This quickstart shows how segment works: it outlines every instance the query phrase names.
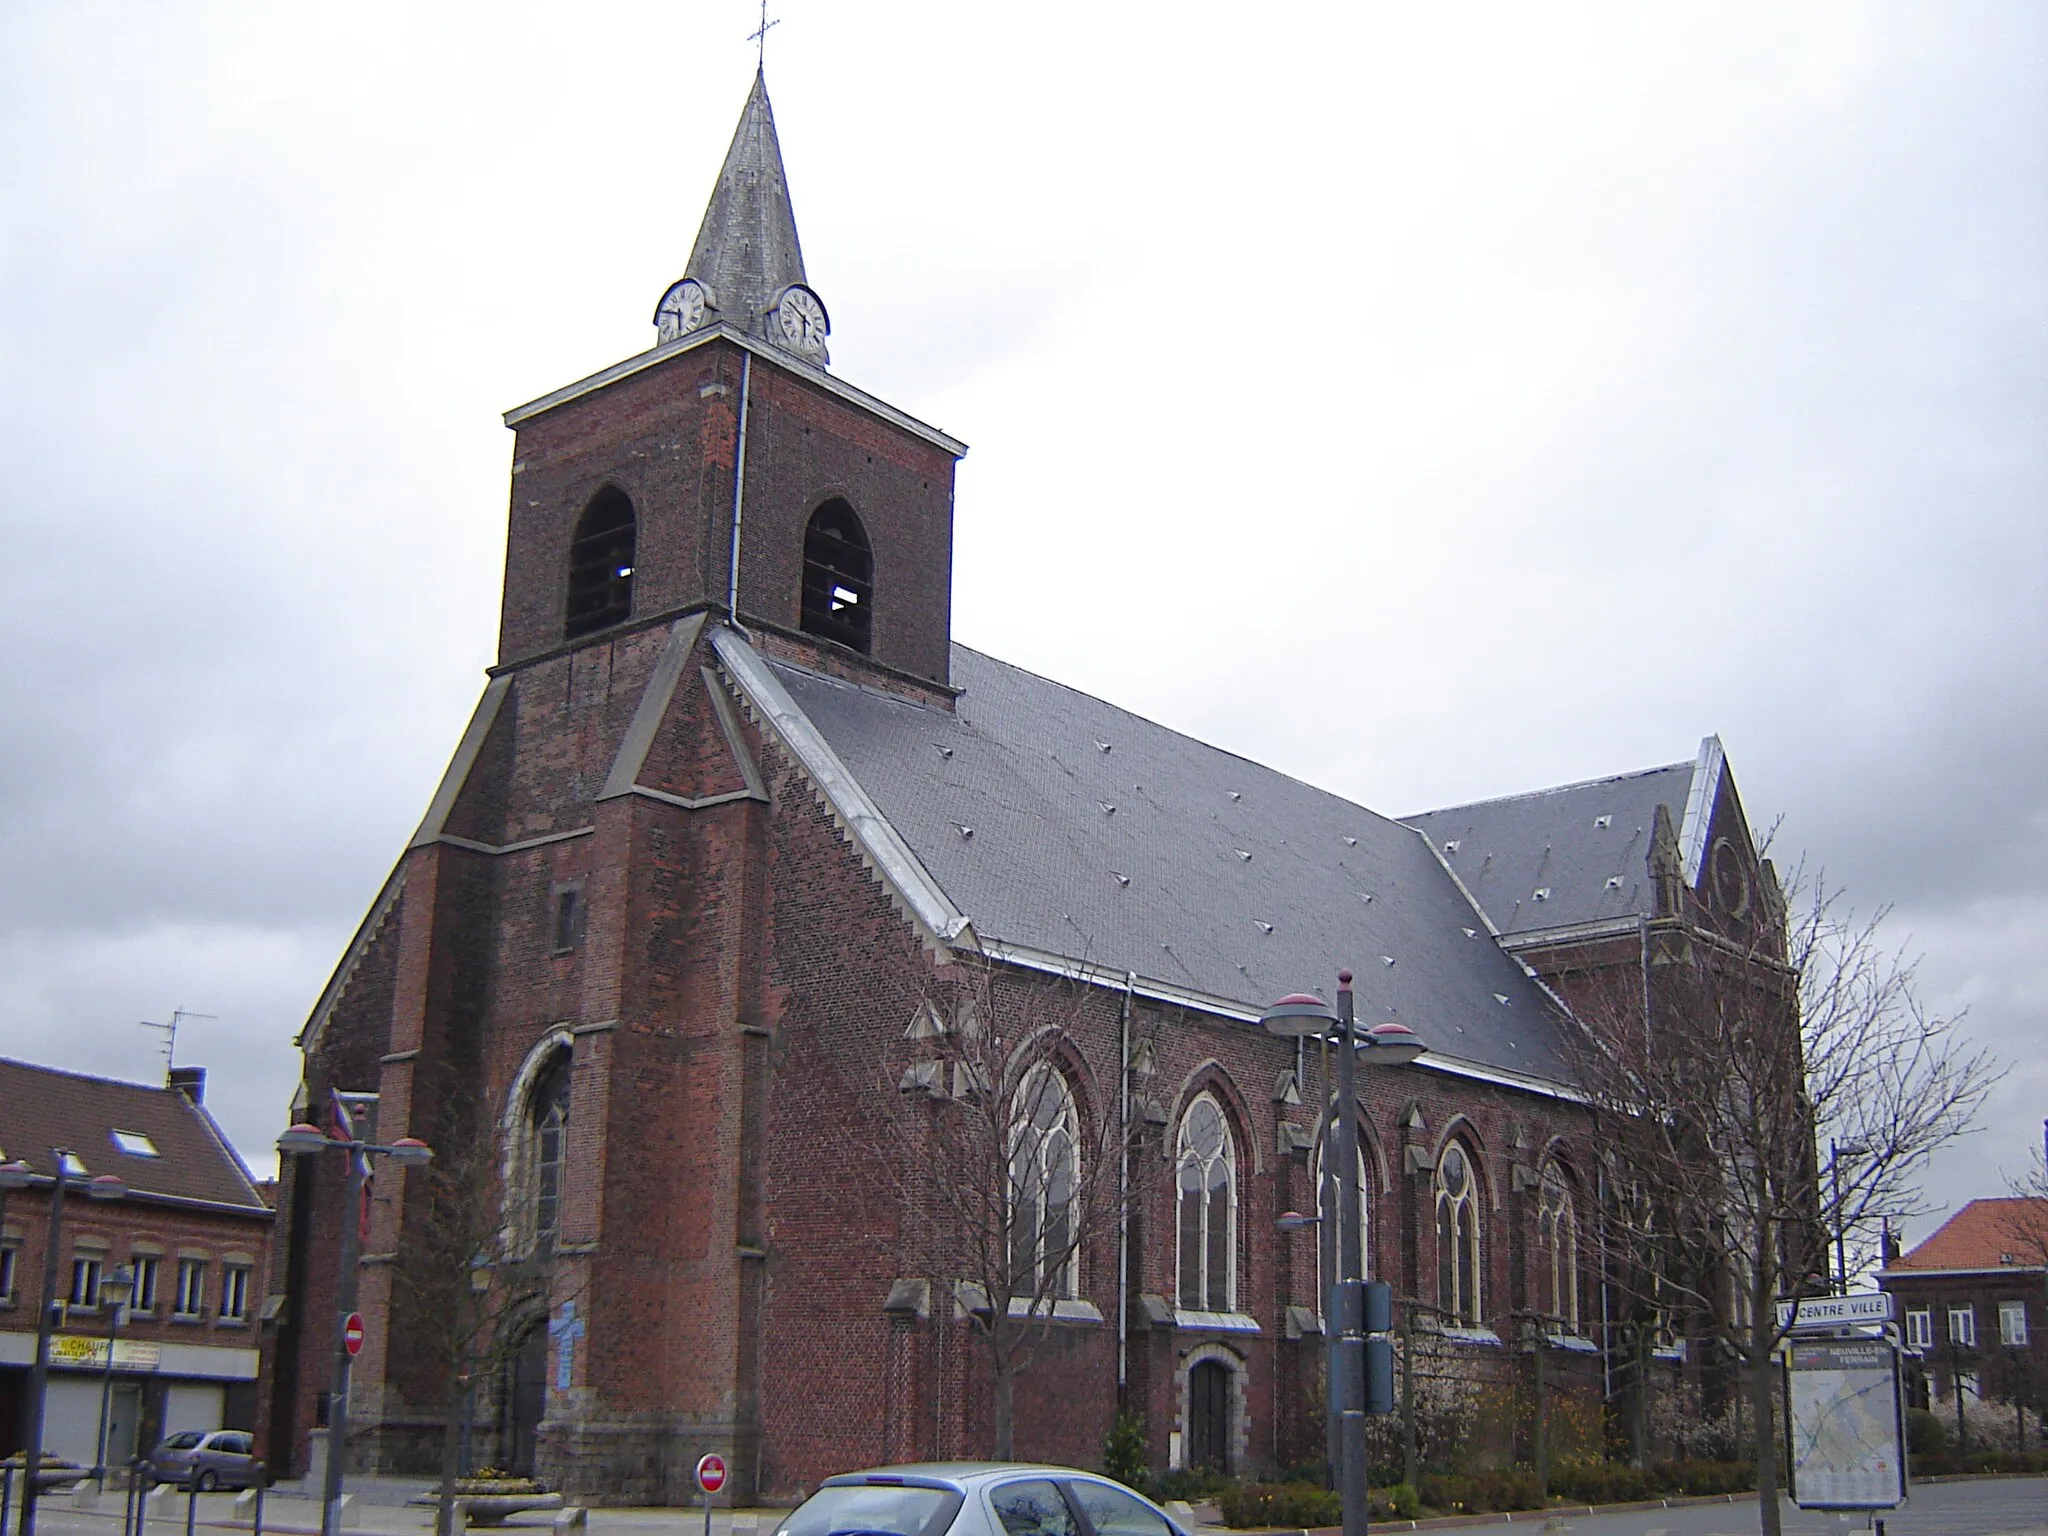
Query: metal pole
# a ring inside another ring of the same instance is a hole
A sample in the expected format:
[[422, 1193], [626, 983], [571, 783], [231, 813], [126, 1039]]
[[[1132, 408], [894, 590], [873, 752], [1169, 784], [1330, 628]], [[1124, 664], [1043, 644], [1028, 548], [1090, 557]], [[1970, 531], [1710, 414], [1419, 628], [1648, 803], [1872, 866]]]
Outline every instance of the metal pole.
[[1339, 1198], [1336, 1186], [1336, 1156], [1335, 1139], [1336, 1101], [1328, 1067], [1328, 1047], [1325, 1039], [1323, 1084], [1327, 1101], [1320, 1139], [1322, 1156], [1318, 1182], [1318, 1242], [1322, 1291], [1319, 1301], [1323, 1316], [1326, 1363], [1325, 1399], [1327, 1487], [1341, 1491], [1341, 1404], [1335, 1344], [1338, 1321], [1337, 1223]]
[[1367, 1474], [1362, 1369], [1362, 1340], [1356, 1333], [1355, 1299], [1359, 1286], [1361, 1216], [1356, 1168], [1358, 1162], [1355, 1107], [1356, 1075], [1356, 1042], [1351, 972], [1341, 971], [1337, 999], [1339, 1035], [1336, 1118], [1333, 1150], [1338, 1172], [1337, 1266], [1343, 1303], [1325, 1329], [1331, 1340], [1330, 1370], [1333, 1394], [1341, 1394], [1340, 1449], [1340, 1495], [1343, 1536], [1367, 1536]]
[[1834, 1209], [1838, 1285], [1837, 1294], [1847, 1295], [1845, 1228], [1839, 1181], [1839, 1150], [1835, 1139], [1831, 1138], [1829, 1143], [1831, 1184]]
[[56, 1299], [58, 1254], [61, 1243], [63, 1201], [69, 1178], [64, 1149], [52, 1149], [54, 1172], [44, 1258], [41, 1312], [38, 1324], [36, 1352], [30, 1387], [19, 1536], [33, 1536], [38, 1500], [38, 1475], [42, 1454], [50, 1350]]
[[118, 1303], [109, 1306], [107, 1359], [104, 1366], [94, 1477], [95, 1482], [100, 1491], [104, 1492], [106, 1480], [107, 1441], [109, 1428], [111, 1384], [114, 1367], [115, 1342], [122, 1308]]
[[361, 1210], [366, 1154], [358, 1142], [345, 1143], [347, 1159], [337, 1312], [335, 1319], [335, 1390], [330, 1393], [327, 1452], [324, 1470], [321, 1536], [340, 1536], [340, 1517], [352, 1360], [345, 1341], [347, 1322], [355, 1310]]

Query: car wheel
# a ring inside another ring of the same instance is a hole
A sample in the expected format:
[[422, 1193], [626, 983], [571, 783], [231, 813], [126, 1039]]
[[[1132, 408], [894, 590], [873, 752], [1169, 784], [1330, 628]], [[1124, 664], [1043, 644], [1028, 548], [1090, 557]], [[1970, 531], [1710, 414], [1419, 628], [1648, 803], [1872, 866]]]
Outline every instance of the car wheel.
[[195, 1480], [194, 1485], [197, 1492], [205, 1493], [214, 1491], [218, 1485], [218, 1478], [216, 1473], [211, 1470], [200, 1471]]

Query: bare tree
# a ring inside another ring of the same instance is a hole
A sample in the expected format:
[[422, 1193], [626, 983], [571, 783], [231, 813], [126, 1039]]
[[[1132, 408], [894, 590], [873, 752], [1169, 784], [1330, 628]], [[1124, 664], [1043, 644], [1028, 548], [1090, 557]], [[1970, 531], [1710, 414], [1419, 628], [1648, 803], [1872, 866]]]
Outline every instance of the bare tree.
[[1067, 1306], [1081, 1297], [1084, 1266], [1107, 1245], [1130, 1198], [1132, 1125], [1124, 1056], [1135, 1020], [1124, 1015], [1121, 1045], [1108, 1012], [1091, 1027], [1084, 1016], [1093, 991], [1077, 979], [1019, 975], [979, 961], [961, 961], [933, 983], [881, 1065], [895, 1111], [879, 1117], [874, 1160], [891, 1185], [904, 1222], [904, 1252], [915, 1254], [983, 1342], [993, 1382], [994, 1456], [1008, 1460], [1014, 1453], [1014, 1383]]
[[[1580, 999], [1577, 1069], [1598, 1120], [1613, 1194], [1603, 1217], [1653, 1306], [1678, 1303], [1694, 1337], [1717, 1348], [1737, 1369], [1750, 1400], [1762, 1530], [1779, 1533], [1775, 1352], [1783, 1337], [1776, 1301], [1826, 1288], [1828, 1238], [1916, 1208], [1916, 1179], [1932, 1151], [1965, 1132], [1998, 1074], [1991, 1059], [1965, 1042], [1957, 1017], [1933, 1015], [1918, 997], [1912, 960], [1881, 937], [1885, 912], [1859, 919], [1823, 881], [1795, 881], [1788, 899], [1765, 863], [1765, 893], [1739, 921], [1652, 923], [1645, 935], [1642, 975]], [[1816, 1148], [1830, 1141], [1838, 1154], [1824, 1171]]]
[[547, 1252], [518, 1253], [504, 1212], [493, 1123], [468, 1096], [444, 1110], [446, 1131], [437, 1138], [438, 1155], [426, 1171], [413, 1174], [407, 1196], [421, 1206], [407, 1230], [405, 1262], [393, 1266], [394, 1298], [414, 1354], [409, 1367], [422, 1387], [439, 1391], [443, 1413], [436, 1534], [451, 1536], [463, 1444], [478, 1386], [497, 1380], [525, 1338], [524, 1325], [548, 1313], [552, 1275]]

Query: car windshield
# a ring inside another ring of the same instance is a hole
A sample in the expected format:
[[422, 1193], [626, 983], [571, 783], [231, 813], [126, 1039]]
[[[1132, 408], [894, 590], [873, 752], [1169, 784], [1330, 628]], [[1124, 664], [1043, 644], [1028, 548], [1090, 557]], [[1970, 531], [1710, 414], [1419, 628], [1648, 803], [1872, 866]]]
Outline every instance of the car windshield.
[[182, 1450], [198, 1446], [204, 1436], [201, 1432], [187, 1431], [170, 1436], [164, 1443], [167, 1449]]
[[776, 1529], [775, 1536], [898, 1536], [942, 1536], [963, 1503], [961, 1493], [948, 1489], [894, 1485], [865, 1484], [824, 1487], [795, 1511]]

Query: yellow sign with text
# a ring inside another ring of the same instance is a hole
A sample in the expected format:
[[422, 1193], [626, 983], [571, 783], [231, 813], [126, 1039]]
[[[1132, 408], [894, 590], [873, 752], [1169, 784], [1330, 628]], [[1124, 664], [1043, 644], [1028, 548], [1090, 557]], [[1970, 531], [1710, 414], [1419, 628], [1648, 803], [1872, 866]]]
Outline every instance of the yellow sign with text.
[[[106, 1338], [59, 1334], [52, 1337], [50, 1360], [53, 1367], [76, 1369], [103, 1369], [107, 1366], [109, 1342]], [[120, 1340], [113, 1344], [113, 1365], [116, 1370], [155, 1371], [160, 1363], [161, 1346], [155, 1342]]]

